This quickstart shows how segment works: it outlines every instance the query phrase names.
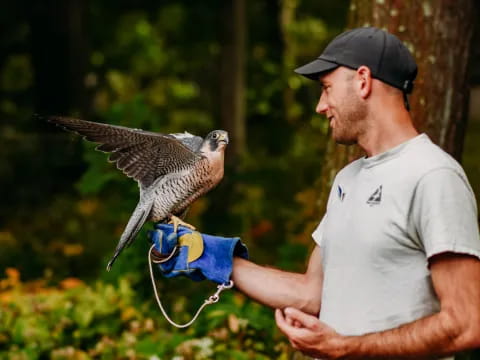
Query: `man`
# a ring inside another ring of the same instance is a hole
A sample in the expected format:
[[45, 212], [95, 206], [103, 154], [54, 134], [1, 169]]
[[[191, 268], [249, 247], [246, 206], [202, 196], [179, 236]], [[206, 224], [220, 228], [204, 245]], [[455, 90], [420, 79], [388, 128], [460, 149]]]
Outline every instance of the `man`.
[[398, 359], [441, 358], [465, 349], [480, 347], [480, 245], [474, 196], [463, 171], [458, 163], [430, 141], [426, 135], [417, 133], [408, 110], [407, 93], [411, 92], [417, 68], [413, 58], [403, 44], [394, 36], [376, 28], [361, 28], [345, 32], [333, 40], [318, 59], [296, 70], [300, 74], [322, 82], [323, 89], [316, 111], [329, 119], [334, 140], [343, 144], [357, 144], [366, 152], [366, 157], [353, 162], [339, 172], [332, 187], [325, 217], [312, 235], [317, 244], [311, 255], [306, 274], [295, 274], [262, 267], [240, 258], [234, 258], [233, 277], [236, 287], [252, 298], [275, 309], [276, 323], [289, 339], [293, 347], [308, 355], [324, 359]]
[[[417, 69], [414, 59], [397, 37], [375, 28], [360, 28], [343, 33], [333, 40], [318, 59], [296, 70], [300, 74], [321, 82], [323, 89], [316, 111], [328, 118], [335, 141], [344, 144], [359, 144], [367, 156], [348, 165], [337, 174], [330, 193], [326, 214], [312, 236], [316, 243], [305, 274], [290, 273], [257, 265], [249, 261], [237, 238], [231, 240], [226, 250], [210, 251], [210, 261], [204, 253], [189, 268], [184, 260], [175, 264], [178, 269], [204, 268], [205, 278], [215, 279], [207, 273], [214, 268], [225, 282], [231, 275], [236, 287], [250, 297], [275, 309], [276, 322], [295, 348], [310, 356], [325, 359], [400, 359], [443, 358], [462, 350], [480, 347], [480, 244], [474, 195], [462, 169], [457, 162], [414, 128], [408, 109], [407, 94], [411, 92]], [[164, 232], [154, 235], [156, 249], [168, 254], [171, 247], [162, 246]], [[203, 235], [206, 250], [216, 248], [211, 236]]]

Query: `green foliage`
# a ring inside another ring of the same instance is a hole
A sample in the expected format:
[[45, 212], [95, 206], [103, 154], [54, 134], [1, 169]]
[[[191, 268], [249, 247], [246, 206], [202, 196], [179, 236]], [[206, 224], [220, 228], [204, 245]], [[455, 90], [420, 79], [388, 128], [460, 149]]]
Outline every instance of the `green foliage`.
[[[232, 292], [223, 294], [220, 302], [206, 310], [192, 327], [181, 331], [166, 323], [159, 310], [150, 302], [139, 301], [129, 280], [122, 279], [115, 286], [99, 282], [89, 287], [75, 279], [65, 279], [59, 287], [45, 287], [43, 283], [37, 282], [34, 287], [21, 283], [15, 270], [9, 269], [7, 278], [0, 281], [3, 291], [0, 298], [0, 358], [5, 359], [159, 359], [260, 359], [287, 358], [290, 353], [284, 340], [275, 329], [271, 314], [259, 305], [246, 300], [243, 296]], [[175, 319], [185, 316], [185, 298], [178, 298], [170, 311]]]
[[30, 57], [26, 54], [20, 54], [16, 55], [13, 55], [8, 58], [3, 68], [0, 73], [1, 75], [0, 81], [1, 89], [4, 91], [17, 92], [24, 91], [29, 88], [32, 84], [32, 80], [33, 76], [32, 71], [32, 67], [30, 63]]
[[[135, 358], [234, 359], [291, 359], [287, 345], [277, 332], [270, 312], [234, 293], [226, 293], [219, 304], [206, 311], [192, 329], [177, 331], [166, 324], [151, 301], [152, 294], [146, 271], [146, 232], [151, 225], [145, 225], [136, 242], [122, 253], [109, 274], [104, 269], [138, 199], [138, 186], [107, 161], [108, 155], [94, 151], [95, 146], [38, 121], [30, 115], [43, 107], [56, 114], [87, 116], [91, 120], [161, 132], [188, 132], [203, 135], [215, 128], [220, 128], [220, 65], [224, 46], [223, 1], [194, 2], [185, 0], [155, 1], [92, 1], [85, 9], [85, 26], [78, 37], [89, 45], [80, 51], [75, 45], [62, 53], [47, 54], [52, 57], [79, 58], [87, 64], [80, 86], [86, 89], [88, 101], [80, 108], [64, 102], [63, 93], [74, 96], [74, 74], [69, 72], [72, 87], [56, 89], [48, 104], [39, 103], [39, 77], [47, 75], [55, 78], [60, 69], [47, 68], [33, 53], [32, 15], [50, 16], [48, 23], [59, 23], [56, 12], [40, 15], [26, 3], [18, 2], [0, 17], [2, 28], [6, 28], [0, 60], [0, 106], [2, 151], [0, 157], [0, 187], [3, 191], [0, 209], [0, 263], [2, 268], [16, 267], [25, 280], [41, 279], [42, 283], [32, 294], [28, 289], [32, 283], [17, 283], [0, 294], [0, 359], [7, 353], [9, 359], [112, 359]], [[191, 207], [187, 220], [205, 232], [228, 236], [241, 236], [248, 246], [252, 260], [294, 271], [303, 271], [312, 242], [309, 234], [319, 220], [314, 187], [321, 170], [328, 122], [313, 112], [320, 88], [291, 72], [295, 67], [318, 56], [319, 50], [344, 27], [348, 1], [323, 2], [311, 0], [293, 1], [297, 13], [284, 29], [280, 23], [281, 2], [263, 1], [247, 2], [246, 101], [247, 153], [226, 166], [225, 177], [219, 186]], [[176, 279], [160, 283], [175, 319], [185, 320], [212, 290], [209, 286]], [[477, 152], [479, 129], [475, 122], [467, 134], [465, 165], [477, 194], [480, 175]], [[72, 275], [92, 284], [69, 289], [47, 286]]]
[[[106, 274], [103, 269], [138, 199], [137, 185], [106, 161], [108, 155], [93, 151], [96, 146], [42, 124], [27, 116], [36, 105], [32, 97], [38, 85], [35, 73], [39, 64], [27, 45], [31, 25], [26, 17], [13, 31], [18, 35], [11, 39], [19, 50], [8, 55], [0, 69], [0, 86], [4, 96], [0, 101], [0, 113], [9, 119], [1, 128], [9, 142], [0, 159], [0, 186], [9, 190], [0, 209], [2, 251], [0, 255], [2, 266], [17, 266], [26, 280], [45, 275], [53, 281], [67, 276], [114, 281], [118, 277], [128, 276], [139, 284], [144, 282], [146, 244], [139, 239], [120, 257], [112, 273]], [[248, 152], [233, 165], [227, 166], [226, 175], [220, 186], [194, 204], [186, 219], [203, 231], [231, 236], [240, 235], [248, 244], [254, 259], [261, 262], [282, 264], [294, 269], [302, 269], [307, 248], [309, 228], [301, 218], [307, 197], [303, 196], [313, 184], [320, 171], [324, 145], [318, 135], [325, 135], [327, 123], [312, 112], [318, 94], [314, 86], [294, 75], [291, 69], [307, 58], [315, 57], [321, 44], [334, 34], [344, 13], [337, 10], [335, 17], [321, 10], [314, 1], [299, 2], [298, 15], [287, 29], [279, 29], [278, 4], [263, 1], [248, 5], [249, 38], [246, 61]], [[90, 31], [79, 34], [88, 40], [90, 54], [77, 53], [88, 63], [84, 82], [91, 100], [91, 120], [161, 132], [189, 132], [201, 135], [219, 127], [220, 63], [223, 49], [223, 2], [215, 0], [208, 4], [174, 0], [163, 4], [142, 2], [138, 5], [93, 1], [85, 9]], [[289, 46], [294, 46], [297, 59], [283, 56], [282, 30], [288, 32]], [[295, 117], [295, 122], [287, 122], [283, 100], [286, 87], [296, 91], [295, 99], [287, 106], [288, 118]], [[38, 135], [31, 128], [41, 129]]]

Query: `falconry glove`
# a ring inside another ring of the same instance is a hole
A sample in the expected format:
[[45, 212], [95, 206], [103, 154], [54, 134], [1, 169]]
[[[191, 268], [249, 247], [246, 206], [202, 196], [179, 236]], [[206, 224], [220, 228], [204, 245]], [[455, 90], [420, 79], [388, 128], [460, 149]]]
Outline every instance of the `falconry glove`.
[[154, 247], [152, 254], [153, 261], [157, 263], [159, 268], [163, 275], [168, 278], [183, 275], [196, 281], [200, 281], [206, 279], [213, 281], [219, 284], [227, 283], [230, 279], [233, 265], [233, 257], [237, 256], [248, 259], [248, 252], [246, 246], [242, 243], [238, 237], [228, 238], [203, 234], [182, 226], [179, 226], [176, 233], [172, 224], [155, 224], [155, 230], [149, 232], [149, 237]]

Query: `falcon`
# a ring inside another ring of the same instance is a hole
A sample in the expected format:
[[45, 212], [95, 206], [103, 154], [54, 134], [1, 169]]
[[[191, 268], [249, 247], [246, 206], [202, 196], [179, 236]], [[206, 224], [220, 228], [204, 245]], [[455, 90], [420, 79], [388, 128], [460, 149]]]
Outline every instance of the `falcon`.
[[213, 130], [204, 139], [186, 132], [182, 133], [165, 134], [150, 132], [143, 130], [64, 117], [48, 117], [47, 121], [80, 135], [85, 139], [99, 144], [95, 150], [111, 153], [108, 160], [114, 163], [126, 175], [137, 181], [140, 193], [139, 201], [124, 230], [113, 255], [107, 266], [108, 272], [124, 248], [130, 245], [146, 221], [161, 222], [173, 222], [175, 230], [179, 224], [190, 226], [182, 221], [189, 207], [194, 201], [217, 185], [224, 176], [224, 152], [229, 140], [227, 131]]

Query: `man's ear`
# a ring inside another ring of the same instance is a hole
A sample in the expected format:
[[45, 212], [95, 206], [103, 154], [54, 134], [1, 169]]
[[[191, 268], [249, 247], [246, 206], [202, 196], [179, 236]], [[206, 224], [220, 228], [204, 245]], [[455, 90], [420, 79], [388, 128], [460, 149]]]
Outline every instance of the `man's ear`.
[[370, 69], [366, 66], [361, 65], [357, 70], [357, 75], [356, 77], [358, 81], [358, 88], [360, 96], [364, 99], [368, 98], [371, 92], [372, 86], [372, 78]]

